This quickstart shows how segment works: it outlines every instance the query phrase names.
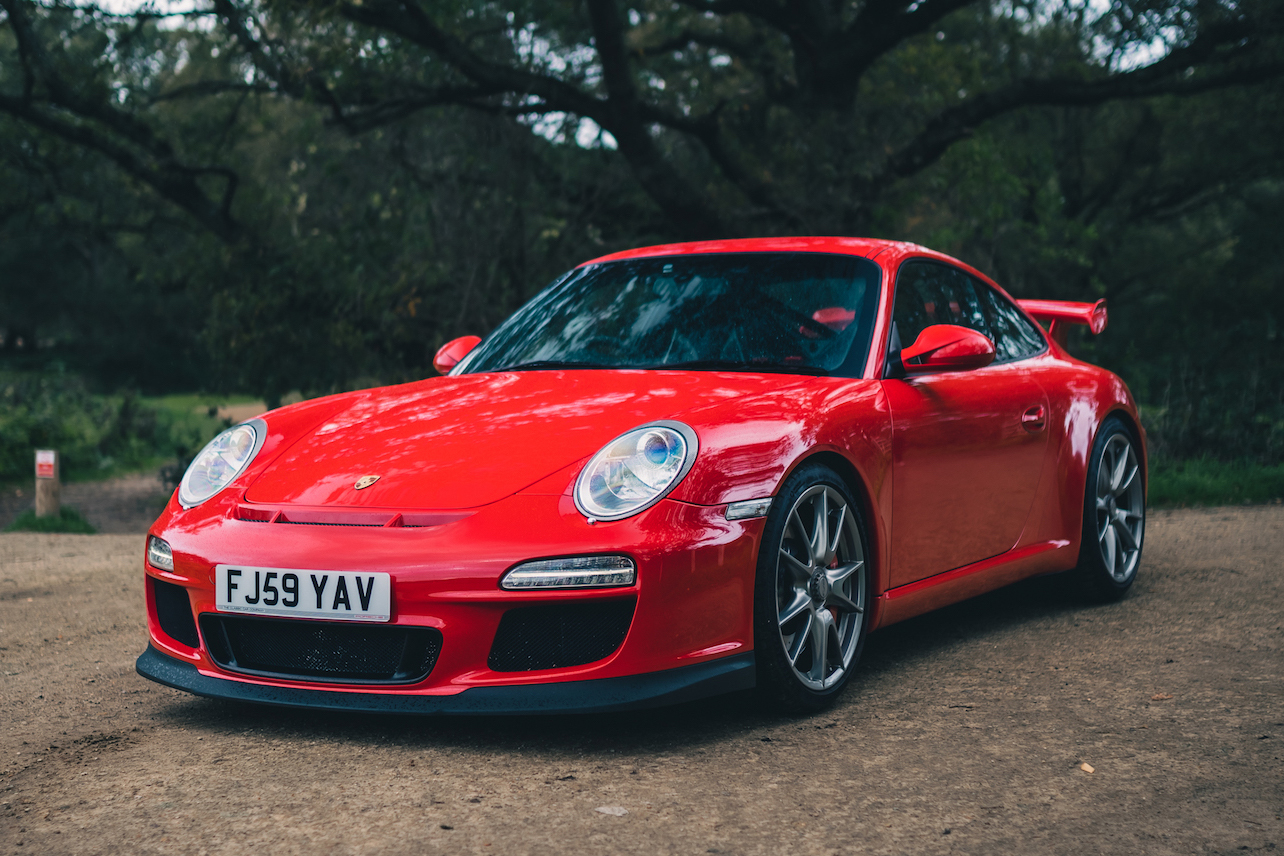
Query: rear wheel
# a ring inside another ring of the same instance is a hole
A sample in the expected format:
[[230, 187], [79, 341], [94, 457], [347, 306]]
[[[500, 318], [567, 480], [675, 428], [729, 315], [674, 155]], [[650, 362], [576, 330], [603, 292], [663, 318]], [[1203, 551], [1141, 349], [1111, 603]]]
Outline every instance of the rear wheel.
[[786, 481], [773, 503], [764, 531], [758, 562], [755, 597], [755, 644], [760, 692], [769, 705], [792, 712], [814, 712], [830, 704], [846, 684], [863, 647], [867, 626], [868, 591], [867, 544], [864, 522], [843, 481], [829, 468], [812, 465], [801, 468]]
[[1134, 446], [1133, 436], [1119, 419], [1111, 417], [1104, 422], [1094, 443], [1087, 476], [1083, 531], [1078, 572], [1089, 594], [1101, 600], [1117, 600], [1125, 594], [1136, 578], [1143, 547], [1145, 520], [1144, 473]]

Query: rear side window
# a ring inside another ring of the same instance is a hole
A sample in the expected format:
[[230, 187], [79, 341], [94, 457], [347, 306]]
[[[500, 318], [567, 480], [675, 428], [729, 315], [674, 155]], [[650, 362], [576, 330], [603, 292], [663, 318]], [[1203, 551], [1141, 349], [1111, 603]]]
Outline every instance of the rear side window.
[[976, 288], [983, 296], [987, 305], [987, 313], [996, 349], [996, 361], [1001, 362], [1023, 359], [1042, 352], [1046, 346], [1044, 339], [1029, 320], [1010, 302], [997, 292], [978, 281]]
[[898, 278], [893, 318], [902, 347], [909, 347], [926, 327], [937, 324], [949, 324], [967, 327], [982, 333], [994, 342], [997, 364], [1026, 358], [1042, 352], [1046, 345], [1041, 335], [1013, 304], [984, 283], [956, 268], [936, 262], [910, 262], [902, 266]]

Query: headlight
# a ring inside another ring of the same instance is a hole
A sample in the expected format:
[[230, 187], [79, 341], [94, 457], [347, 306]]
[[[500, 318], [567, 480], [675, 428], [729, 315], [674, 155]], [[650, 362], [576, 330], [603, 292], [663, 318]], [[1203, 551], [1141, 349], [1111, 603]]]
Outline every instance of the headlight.
[[147, 542], [147, 561], [152, 567], [173, 572], [174, 569], [172, 551], [168, 542], [154, 536], [149, 536]]
[[696, 435], [690, 427], [678, 422], [664, 421], [636, 428], [615, 439], [593, 457], [577, 479], [574, 496], [578, 510], [592, 520], [618, 520], [635, 514], [659, 501], [685, 476], [694, 462], [698, 447]]
[[507, 590], [590, 588], [632, 586], [636, 579], [636, 565], [628, 556], [588, 556], [526, 562], [508, 571], [501, 580], [500, 587]]
[[179, 489], [179, 500], [184, 507], [189, 508], [208, 500], [232, 482], [246, 467], [258, 451], [266, 434], [266, 424], [257, 420], [253, 422], [236, 426], [216, 436], [194, 459], [182, 478]]

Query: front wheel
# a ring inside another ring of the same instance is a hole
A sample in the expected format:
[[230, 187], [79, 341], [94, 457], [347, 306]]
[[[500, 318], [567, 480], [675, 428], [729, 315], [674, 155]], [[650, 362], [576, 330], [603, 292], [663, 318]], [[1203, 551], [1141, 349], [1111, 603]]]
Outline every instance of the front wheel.
[[863, 647], [867, 626], [868, 591], [867, 544], [864, 521], [841, 478], [824, 466], [806, 465], [788, 478], [773, 502], [760, 545], [755, 594], [755, 644], [760, 692], [769, 705], [790, 712], [814, 712], [830, 704], [847, 682]]
[[1136, 578], [1142, 552], [1145, 523], [1144, 473], [1133, 445], [1133, 436], [1118, 418], [1109, 418], [1102, 425], [1094, 444], [1087, 474], [1083, 531], [1078, 572], [1089, 594], [1100, 600], [1108, 601], [1122, 598]]

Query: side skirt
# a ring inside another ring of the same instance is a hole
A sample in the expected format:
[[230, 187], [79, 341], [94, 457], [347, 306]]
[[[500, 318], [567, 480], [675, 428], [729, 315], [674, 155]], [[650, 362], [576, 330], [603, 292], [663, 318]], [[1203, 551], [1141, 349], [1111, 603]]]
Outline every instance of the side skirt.
[[1068, 540], [1052, 540], [1029, 545], [959, 568], [887, 590], [880, 598], [878, 629], [990, 591], [1032, 576], [1066, 570], [1074, 566], [1077, 556]]

